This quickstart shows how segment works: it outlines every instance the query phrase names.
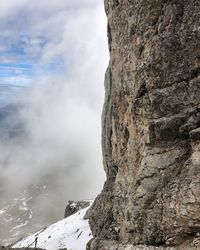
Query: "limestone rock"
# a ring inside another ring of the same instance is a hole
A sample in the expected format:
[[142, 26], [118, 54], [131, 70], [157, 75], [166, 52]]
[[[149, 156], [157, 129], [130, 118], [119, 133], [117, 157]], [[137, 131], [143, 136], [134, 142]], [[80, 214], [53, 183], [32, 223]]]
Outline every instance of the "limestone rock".
[[77, 212], [82, 209], [87, 207], [90, 206], [90, 205], [92, 201], [88, 200], [83, 200], [79, 201], [69, 201], [68, 204], [65, 209], [65, 213], [64, 218], [66, 218]]
[[107, 177], [102, 193], [98, 196], [90, 210], [90, 225], [95, 239], [90, 244], [90, 249], [105, 249], [102, 242], [118, 242], [115, 244], [132, 245], [173, 246], [177, 247], [189, 239], [193, 242], [200, 232], [200, 17], [200, 1], [194, 0], [105, 0], [105, 7], [108, 19], [108, 35], [110, 54], [110, 60], [105, 79], [105, 102], [102, 117], [102, 142], [104, 165]]

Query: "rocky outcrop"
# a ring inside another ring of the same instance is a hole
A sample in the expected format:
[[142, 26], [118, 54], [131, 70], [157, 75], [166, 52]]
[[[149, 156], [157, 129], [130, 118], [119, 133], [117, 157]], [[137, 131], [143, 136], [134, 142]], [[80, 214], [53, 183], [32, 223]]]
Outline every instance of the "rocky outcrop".
[[[109, 249], [119, 249], [111, 247], [128, 244], [133, 246], [138, 244], [157, 246], [179, 246], [188, 240], [198, 245], [198, 235], [200, 231], [200, 17], [200, 1], [194, 0], [105, 0], [105, 7], [108, 19], [108, 34], [110, 54], [110, 61], [105, 78], [106, 95], [102, 119], [102, 138], [104, 165], [107, 177], [102, 193], [97, 197], [90, 211], [90, 225], [95, 239], [90, 244], [90, 249], [107, 249], [105, 244], [111, 244]], [[196, 245], [190, 245], [190, 249]]]
[[83, 200], [79, 201], [68, 201], [68, 205], [66, 206], [65, 211], [64, 218], [66, 218], [74, 214], [80, 210], [90, 206], [92, 202], [91, 200]]
[[91, 249], [100, 250], [98, 249], [105, 250], [199, 250], [199, 246], [198, 245], [186, 240], [186, 242], [185, 243], [175, 247], [161, 247], [142, 245], [140, 245], [120, 244], [115, 241], [107, 240], [100, 240], [94, 239], [96, 240], [90, 241], [88, 244], [88, 248], [85, 250]]

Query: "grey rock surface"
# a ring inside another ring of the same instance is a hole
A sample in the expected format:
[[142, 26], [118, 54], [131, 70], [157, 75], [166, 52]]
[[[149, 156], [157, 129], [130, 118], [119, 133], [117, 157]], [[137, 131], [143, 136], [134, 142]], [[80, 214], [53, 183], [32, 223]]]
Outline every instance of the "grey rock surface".
[[65, 213], [64, 218], [66, 218], [79, 211], [80, 210], [85, 208], [91, 205], [92, 201], [90, 200], [82, 200], [80, 201], [68, 201], [68, 204], [65, 209]]
[[115, 241], [109, 240], [100, 240], [96, 239], [94, 240], [89, 242], [88, 247], [86, 250], [91, 249], [99, 250], [97, 249], [106, 250], [198, 250], [199, 248], [199, 246], [192, 246], [191, 242], [187, 241], [185, 243], [175, 247], [166, 247], [168, 246], [158, 247], [154, 246], [140, 245], [120, 244]]
[[200, 230], [200, 17], [200, 1], [196, 0], [105, 0], [105, 7], [108, 19], [108, 35], [110, 54], [110, 60], [105, 79], [105, 102], [102, 117], [102, 142], [104, 165], [107, 177], [102, 193], [98, 196], [89, 212], [90, 218], [90, 225], [95, 239], [89, 244], [88, 249], [108, 249], [105, 244], [111, 244], [110, 249], [118, 249], [120, 243], [125, 250], [125, 245], [129, 244], [129, 249], [141, 249], [132, 246], [140, 244], [155, 247], [163, 247], [172, 246], [176, 249], [187, 241], [188, 245], [181, 249], [200, 249], [198, 237]]

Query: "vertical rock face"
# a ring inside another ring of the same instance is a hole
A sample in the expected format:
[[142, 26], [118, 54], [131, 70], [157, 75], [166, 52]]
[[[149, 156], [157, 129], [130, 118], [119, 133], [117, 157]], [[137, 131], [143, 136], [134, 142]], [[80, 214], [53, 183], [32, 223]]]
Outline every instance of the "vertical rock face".
[[142, 244], [157, 246], [162, 245], [179, 245], [185, 240], [196, 236], [200, 230], [200, 16], [200, 0], [105, 0], [105, 7], [108, 19], [108, 34], [110, 53], [110, 62], [106, 73], [105, 82], [106, 95], [102, 119], [102, 139], [104, 163], [107, 179], [102, 192], [96, 200], [90, 212], [90, 224], [96, 241], [103, 240], [111, 240], [123, 244], [128, 243], [133, 245]]

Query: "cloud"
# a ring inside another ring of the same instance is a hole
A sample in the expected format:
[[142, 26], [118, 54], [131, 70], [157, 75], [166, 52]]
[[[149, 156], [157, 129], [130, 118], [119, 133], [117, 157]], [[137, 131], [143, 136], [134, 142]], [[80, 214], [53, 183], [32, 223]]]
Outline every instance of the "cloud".
[[100, 119], [104, 93], [103, 86], [104, 74], [108, 61], [108, 56], [106, 32], [106, 21], [102, 0], [80, 0], [74, 1], [60, 0], [54, 1], [44, 0], [40, 1], [22, 0], [8, 0], [1, 6], [0, 15], [1, 22], [0, 27], [1, 33], [0, 46], [4, 52], [12, 55], [17, 63], [31, 64], [33, 72], [30, 78], [25, 70], [19, 71], [14, 77], [9, 79], [9, 83], [26, 86], [28, 84], [28, 88], [22, 88], [20, 93], [14, 95], [12, 99], [12, 105], [20, 105], [20, 109], [8, 118], [10, 124], [15, 123], [23, 127], [23, 133], [17, 136], [1, 140], [0, 146], [1, 154], [0, 158], [1, 184], [1, 191], [5, 194], [10, 194], [15, 191], [48, 180], [52, 199], [56, 199], [58, 203], [65, 204], [68, 199], [92, 198], [100, 191], [104, 178], [101, 155], [101, 123]]

